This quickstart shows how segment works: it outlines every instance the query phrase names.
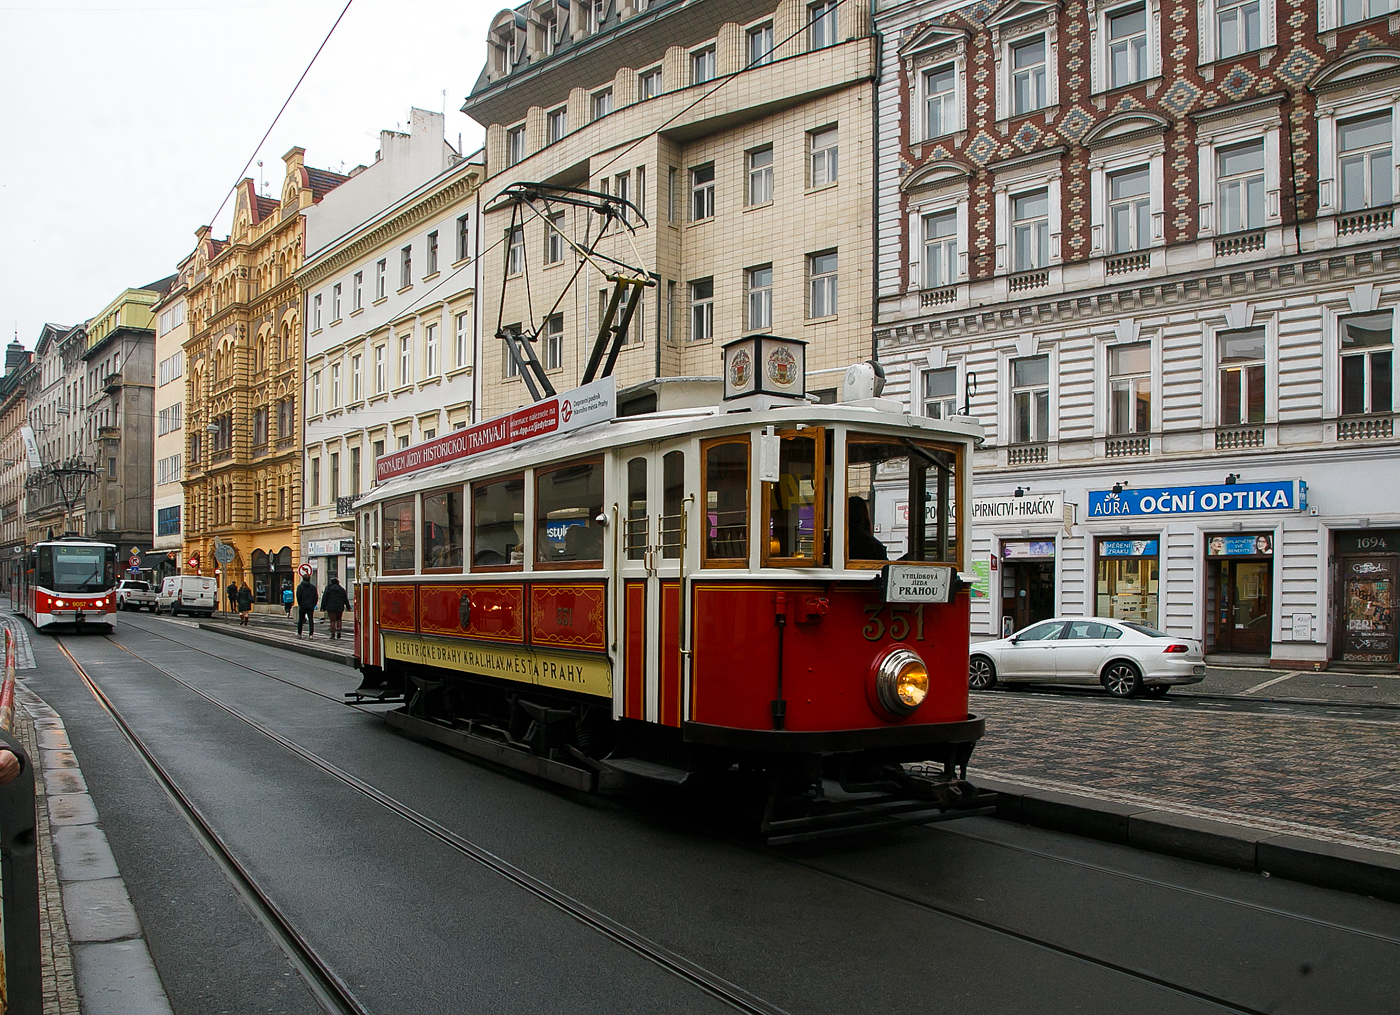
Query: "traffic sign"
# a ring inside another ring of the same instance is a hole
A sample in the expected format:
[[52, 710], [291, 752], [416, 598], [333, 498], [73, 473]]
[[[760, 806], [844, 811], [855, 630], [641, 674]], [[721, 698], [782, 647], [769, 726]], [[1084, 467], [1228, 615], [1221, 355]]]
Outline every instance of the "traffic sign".
[[188, 559], [188, 565], [192, 567], [199, 567], [199, 558], [197, 554]]
[[134, 569], [139, 568], [140, 562], [140, 558], [134, 554], [129, 559], [130, 566]]
[[215, 546], [214, 553], [214, 557], [218, 563], [226, 565], [232, 561], [235, 555], [235, 551], [234, 547], [226, 543], [220, 542]]
[[304, 563], [298, 567], [298, 574], [303, 577], [309, 577], [312, 573], [312, 568], [310, 564]]

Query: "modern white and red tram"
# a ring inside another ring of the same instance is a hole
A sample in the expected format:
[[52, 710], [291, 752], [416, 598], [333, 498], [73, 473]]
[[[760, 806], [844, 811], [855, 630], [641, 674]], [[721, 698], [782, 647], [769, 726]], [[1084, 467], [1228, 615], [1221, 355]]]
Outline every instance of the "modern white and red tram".
[[619, 775], [682, 783], [723, 772], [761, 772], [776, 799], [844, 792], [912, 797], [943, 811], [967, 806], [978, 792], [966, 782], [966, 766], [984, 722], [968, 712], [969, 589], [965, 560], [971, 456], [981, 429], [970, 419], [938, 420], [909, 415], [893, 402], [700, 408], [608, 419], [561, 433], [579, 397], [570, 393], [378, 459], [378, 486], [357, 502], [356, 661], [364, 678], [355, 698], [405, 701], [387, 720], [414, 734], [585, 789], [604, 788]]
[[80, 630], [96, 623], [110, 629], [115, 612], [116, 546], [79, 537], [63, 537], [31, 545], [25, 552], [25, 562], [11, 588], [11, 605], [14, 612], [23, 612], [38, 630], [49, 629], [59, 625]]

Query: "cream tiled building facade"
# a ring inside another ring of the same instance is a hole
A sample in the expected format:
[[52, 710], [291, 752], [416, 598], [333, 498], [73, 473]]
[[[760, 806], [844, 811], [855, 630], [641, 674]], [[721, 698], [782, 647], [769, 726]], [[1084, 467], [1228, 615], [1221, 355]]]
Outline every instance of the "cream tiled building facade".
[[[652, 3], [641, 11], [622, 0], [564, 6], [537, 1], [499, 14], [491, 26], [488, 66], [462, 109], [487, 127], [486, 180], [482, 188], [482, 319], [481, 417], [488, 417], [532, 400], [496, 334], [500, 325], [539, 331], [536, 353], [558, 391], [579, 383], [612, 287], [604, 263], [579, 266], [577, 255], [542, 219], [525, 211], [512, 230], [513, 208], [496, 197], [516, 183], [538, 181], [625, 196], [643, 212], [633, 234], [615, 222], [596, 249], [654, 279], [615, 368], [625, 411], [657, 404], [646, 383], [662, 377], [719, 375], [721, 344], [749, 333], [769, 333], [807, 341], [807, 390], [834, 393], [846, 365], [871, 356], [873, 92], [876, 48], [865, 6], [847, 3], [758, 2]], [[604, 220], [590, 209], [539, 206], [562, 233], [581, 247], [595, 237]]]

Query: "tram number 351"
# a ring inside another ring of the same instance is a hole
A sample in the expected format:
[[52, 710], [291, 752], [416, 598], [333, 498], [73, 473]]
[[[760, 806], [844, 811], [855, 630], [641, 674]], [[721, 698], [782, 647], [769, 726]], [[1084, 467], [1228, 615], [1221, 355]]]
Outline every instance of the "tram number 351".
[[[861, 633], [869, 641], [879, 641], [887, 635], [898, 642], [909, 637], [911, 629], [914, 633], [914, 640], [924, 641], [924, 617], [925, 603], [912, 606], [905, 604], [878, 604], [865, 607], [867, 622]], [[888, 624], [882, 615], [887, 611], [889, 615]]]

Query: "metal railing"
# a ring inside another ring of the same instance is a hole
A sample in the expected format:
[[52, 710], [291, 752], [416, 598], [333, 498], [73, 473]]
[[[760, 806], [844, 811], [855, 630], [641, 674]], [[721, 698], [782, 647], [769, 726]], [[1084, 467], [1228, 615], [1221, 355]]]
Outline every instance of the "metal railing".
[[15, 649], [13, 632], [5, 630], [5, 674], [0, 689], [0, 750], [11, 751], [20, 762], [20, 772], [0, 788], [0, 870], [3, 874], [3, 956], [0, 960], [0, 1002], [6, 1012], [41, 1012], [43, 1000], [35, 781], [32, 761], [12, 735], [15, 681]]

